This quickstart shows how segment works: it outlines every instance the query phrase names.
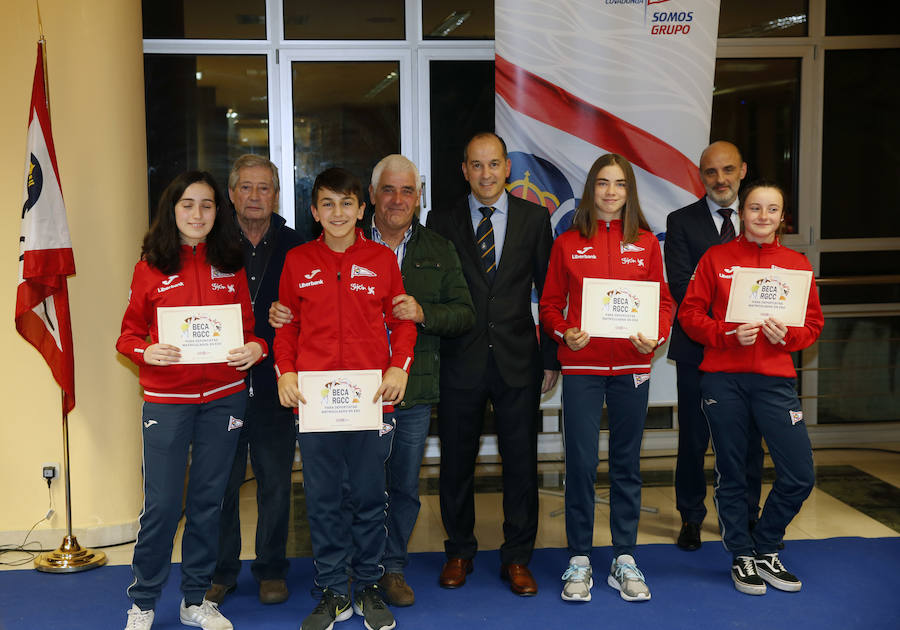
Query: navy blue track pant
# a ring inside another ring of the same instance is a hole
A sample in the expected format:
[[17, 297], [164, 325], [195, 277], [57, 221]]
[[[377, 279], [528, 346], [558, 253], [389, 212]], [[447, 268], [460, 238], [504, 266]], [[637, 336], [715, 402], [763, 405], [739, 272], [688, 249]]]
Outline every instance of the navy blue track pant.
[[277, 396], [264, 399], [260, 395], [248, 397], [245, 421], [242, 429], [225, 495], [222, 510], [218, 557], [213, 582], [229, 586], [234, 585], [241, 567], [240, 554], [242, 548], [239, 507], [240, 488], [246, 477], [248, 453], [257, 488], [256, 498], [257, 516], [255, 547], [256, 557], [251, 565], [251, 572], [257, 581], [286, 578], [289, 566], [286, 554], [290, 507], [291, 473], [295, 455], [296, 435], [294, 415], [291, 409], [280, 406]]
[[[710, 441], [709, 426], [701, 408], [700, 378], [702, 374], [695, 365], [684, 362], [676, 362], [678, 409], [678, 445], [675, 478], [676, 507], [680, 513], [683, 522], [702, 523], [706, 515], [705, 499], [706, 495], [705, 456]], [[746, 471], [748, 512], [749, 520], [755, 523], [758, 518], [764, 455], [760, 436], [754, 425], [748, 440], [747, 467]]]
[[634, 553], [636, 543], [641, 500], [640, 449], [647, 410], [649, 390], [649, 378], [644, 379], [629, 374], [616, 376], [563, 375], [563, 434], [566, 470], [565, 477], [565, 504], [566, 530], [570, 556], [591, 554], [595, 509], [595, 486], [597, 473], [600, 429], [604, 399], [608, 408], [609, 428], [610, 528], [615, 556]]
[[[814, 486], [814, 472], [811, 448], [793, 378], [767, 376], [753, 373], [731, 373], [715, 372], [704, 374], [701, 380], [702, 408], [708, 420], [716, 459], [715, 499], [724, 546], [735, 556], [757, 553], [775, 553], [787, 526], [798, 512]], [[749, 530], [746, 491], [747, 446], [755, 425], [765, 440], [775, 467], [776, 479], [764, 505], [760, 518], [751, 535]]]
[[200, 603], [210, 585], [216, 561], [221, 506], [240, 432], [240, 422], [245, 412], [246, 390], [210, 402], [198, 404], [165, 404], [144, 402], [142, 416], [144, 504], [132, 562], [134, 581], [128, 589], [128, 595], [143, 609], [152, 609], [169, 575], [174, 538], [181, 515], [185, 475], [189, 451], [191, 459], [188, 485], [185, 500], [185, 526], [182, 544], [181, 588], [187, 603]]
[[387, 503], [385, 463], [390, 455], [394, 422], [390, 415], [384, 415], [384, 423], [391, 427], [391, 431], [381, 434], [375, 430], [297, 434], [301, 453], [307, 512], [316, 571], [315, 582], [319, 589], [328, 588], [340, 594], [348, 595], [348, 574], [354, 581], [354, 588], [359, 590], [378, 581], [384, 573], [381, 561], [385, 549], [386, 535], [385, 518]]

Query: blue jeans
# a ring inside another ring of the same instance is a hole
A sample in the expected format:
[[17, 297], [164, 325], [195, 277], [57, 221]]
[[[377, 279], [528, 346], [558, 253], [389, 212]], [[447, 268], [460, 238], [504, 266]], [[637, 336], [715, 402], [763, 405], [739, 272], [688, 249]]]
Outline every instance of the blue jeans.
[[565, 456], [565, 503], [566, 531], [570, 556], [583, 555], [590, 557], [595, 513], [595, 486], [597, 474], [600, 429], [604, 399], [608, 408], [609, 425], [610, 529], [615, 558], [622, 554], [633, 554], [636, 543], [641, 499], [640, 449], [647, 410], [649, 391], [649, 378], [637, 385], [633, 374], [611, 376], [589, 375], [564, 375], [562, 379], [563, 433]]
[[408, 563], [407, 545], [417, 519], [420, 507], [419, 492], [419, 472], [429, 428], [431, 415], [431, 405], [421, 404], [405, 409], [396, 409], [394, 413], [396, 424], [391, 455], [387, 463], [387, 475], [388, 507], [386, 521], [387, 531], [387, 543], [382, 563], [387, 573], [403, 573], [403, 569]]
[[[776, 552], [787, 526], [798, 512], [814, 486], [814, 470], [810, 443], [795, 388], [795, 379], [750, 373], [734, 373], [712, 372], [701, 377], [702, 408], [708, 420], [716, 459], [715, 499], [724, 546], [735, 556]], [[754, 426], [765, 440], [775, 467], [776, 479], [766, 500], [760, 518], [751, 535], [748, 525], [746, 474], [748, 441], [755, 438]]]

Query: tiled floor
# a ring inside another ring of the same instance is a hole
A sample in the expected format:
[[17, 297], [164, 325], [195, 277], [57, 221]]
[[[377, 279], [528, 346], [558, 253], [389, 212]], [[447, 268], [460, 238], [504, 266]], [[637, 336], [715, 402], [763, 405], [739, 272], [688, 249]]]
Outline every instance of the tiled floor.
[[[841, 536], [900, 537], [900, 445], [890, 444], [858, 449], [819, 449], [814, 454], [817, 471], [817, 486], [786, 532], [786, 539], [815, 539]], [[657, 511], [641, 513], [638, 543], [672, 543], [681, 525], [676, 509], [673, 484], [675, 458], [655, 451], [642, 461], [644, 480], [643, 505]], [[566, 547], [561, 489], [563, 463], [550, 461], [539, 464], [541, 483], [538, 547]], [[479, 467], [476, 489], [476, 534], [481, 549], [497, 549], [502, 541], [501, 527], [502, 519], [498, 464], [486, 464]], [[421, 475], [422, 509], [410, 543], [410, 551], [438, 551], [443, 549], [444, 531], [441, 523], [437, 493], [438, 462], [426, 460]], [[288, 543], [289, 556], [311, 556], [299, 473], [294, 473], [295, 480], [291, 530]], [[244, 484], [241, 495], [243, 558], [252, 558], [255, 529], [255, 480]], [[608, 506], [598, 503], [595, 524], [594, 545], [609, 545]], [[703, 541], [719, 540], [711, 489], [706, 501], [709, 515], [703, 525]], [[130, 564], [133, 545], [127, 544], [104, 549], [111, 564]], [[767, 459], [763, 495], [770, 489], [772, 477], [771, 461]], [[604, 491], [605, 469], [600, 464], [598, 494]], [[180, 528], [172, 559], [180, 561]], [[711, 475], [713, 457], [707, 456], [707, 466]]]

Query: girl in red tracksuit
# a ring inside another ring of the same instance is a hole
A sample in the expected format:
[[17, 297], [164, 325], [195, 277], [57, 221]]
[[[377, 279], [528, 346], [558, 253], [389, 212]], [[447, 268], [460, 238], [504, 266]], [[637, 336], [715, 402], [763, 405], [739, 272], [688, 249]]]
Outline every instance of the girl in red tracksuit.
[[[570, 601], [590, 601], [592, 540], [598, 447], [604, 399], [609, 409], [610, 526], [615, 554], [607, 581], [627, 601], [650, 600], [650, 592], [634, 559], [641, 495], [640, 446], [647, 409], [651, 364], [654, 350], [669, 334], [674, 306], [664, 279], [660, 248], [641, 211], [632, 166], [623, 156], [608, 154], [600, 157], [591, 167], [571, 229], [555, 239], [540, 305], [541, 326], [560, 344], [558, 355], [563, 376], [563, 430], [566, 466], [565, 512], [570, 564], [563, 577], [562, 599]], [[641, 333], [628, 339], [592, 338], [580, 328], [582, 305], [582, 286], [584, 278], [610, 278], [660, 283], [659, 339], [648, 339]]]
[[[780, 590], [799, 591], [802, 582], [786, 570], [778, 558], [777, 545], [815, 483], [811, 449], [796, 389], [796, 374], [791, 353], [806, 348], [816, 340], [824, 323], [814, 280], [809, 289], [805, 325], [789, 328], [773, 316], [759, 322], [736, 324], [725, 321], [733, 270], [737, 267], [812, 270], [806, 256], [782, 246], [778, 238], [784, 218], [782, 190], [775, 184], [759, 181], [744, 189], [741, 205], [742, 234], [731, 242], [710, 248], [700, 260], [679, 311], [679, 320], [687, 335], [704, 346], [701, 382], [702, 408], [708, 420], [716, 459], [715, 497], [724, 545], [733, 554], [732, 579], [739, 592], [757, 595], [765, 594], [766, 582]], [[746, 463], [747, 441], [751, 424], [755, 424], [764, 438], [775, 466], [776, 480], [766, 500], [761, 517], [751, 532], [748, 522], [746, 495]]]
[[[232, 627], [213, 603], [204, 599], [216, 562], [220, 508], [240, 432], [246, 399], [244, 373], [267, 352], [266, 342], [254, 335], [254, 322], [236, 226], [212, 177], [208, 173], [195, 171], [179, 175], [163, 192], [154, 221], [144, 239], [141, 259], [135, 267], [130, 295], [116, 348], [139, 367], [139, 379], [144, 391], [142, 421], [144, 504], [132, 564], [135, 580], [127, 590], [134, 603], [128, 613], [128, 630], [150, 629], [155, 605], [168, 575], [175, 532], [181, 515], [185, 473], [189, 449], [191, 454], [190, 477], [184, 510], [186, 519], [182, 546], [181, 619], [184, 624], [226, 630]], [[236, 304], [241, 306], [244, 345], [231, 350], [225, 363], [181, 364], [179, 347], [158, 342], [157, 308], [166, 307]]]

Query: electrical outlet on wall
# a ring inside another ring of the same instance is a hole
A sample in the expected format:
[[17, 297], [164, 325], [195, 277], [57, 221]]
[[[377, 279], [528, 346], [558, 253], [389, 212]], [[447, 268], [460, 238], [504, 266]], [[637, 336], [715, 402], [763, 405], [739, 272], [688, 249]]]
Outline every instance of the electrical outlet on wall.
[[47, 480], [51, 480], [59, 476], [59, 463], [42, 463], [42, 478]]

